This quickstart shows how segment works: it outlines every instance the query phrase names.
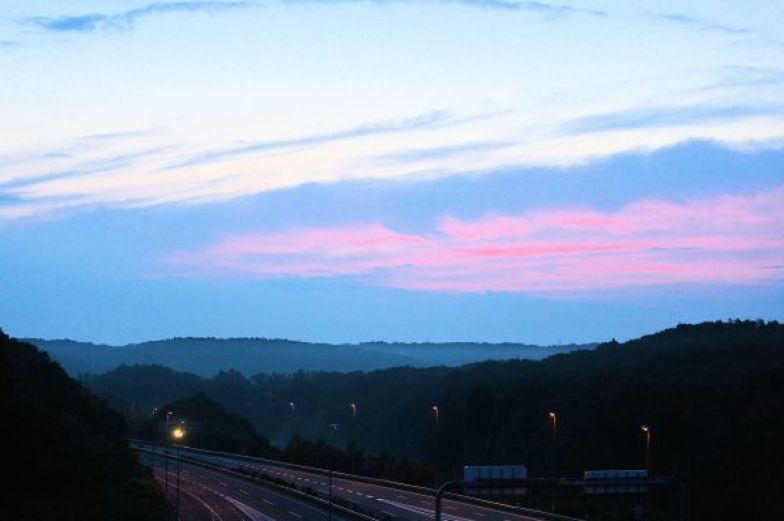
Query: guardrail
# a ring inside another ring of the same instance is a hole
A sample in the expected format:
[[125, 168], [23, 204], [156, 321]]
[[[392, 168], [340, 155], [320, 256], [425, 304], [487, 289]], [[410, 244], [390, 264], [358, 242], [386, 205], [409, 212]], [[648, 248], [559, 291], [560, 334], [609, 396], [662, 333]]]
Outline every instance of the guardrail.
[[[577, 518], [516, 506], [455, 493], [446, 493], [443, 497], [453, 500], [485, 507], [528, 516], [534, 516], [547, 521], [583, 521]], [[185, 446], [181, 446], [181, 450], [190, 451], [203, 454], [259, 463], [324, 475], [329, 475], [329, 470], [270, 459], [225, 452], [208, 450]], [[432, 488], [354, 474], [332, 471], [333, 478], [362, 482], [418, 493], [435, 497], [437, 490]], [[130, 439], [131, 442], [147, 445], [156, 445], [147, 441]]]
[[[334, 511], [340, 513], [358, 521], [384, 521], [379, 519], [358, 511], [349, 508], [334, 501], [330, 502], [313, 493], [309, 493], [296, 487], [293, 483], [289, 485], [283, 485], [278, 480], [272, 479], [259, 475], [254, 476], [185, 456], [181, 454], [180, 459], [185, 461], [191, 464], [250, 481], [259, 482], [264, 486], [270, 488], [275, 489], [283, 493], [299, 497], [326, 509], [330, 508]], [[166, 453], [160, 453], [138, 447], [133, 450], [153, 454], [159, 457], [164, 457], [173, 460], [177, 460], [176, 456]]]

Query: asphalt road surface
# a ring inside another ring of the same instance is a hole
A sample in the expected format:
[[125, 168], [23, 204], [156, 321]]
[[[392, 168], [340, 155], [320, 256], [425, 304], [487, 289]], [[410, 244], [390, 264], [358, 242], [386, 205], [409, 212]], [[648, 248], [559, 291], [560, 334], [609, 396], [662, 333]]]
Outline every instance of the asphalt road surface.
[[[182, 461], [180, 461], [179, 494], [180, 516], [183, 521], [293, 521], [328, 520], [328, 512], [305, 500], [300, 500], [287, 494], [280, 493], [250, 481]], [[175, 460], [167, 460], [162, 457], [156, 457], [154, 468], [155, 476], [172, 504], [177, 504], [177, 464]], [[153, 460], [148, 453], [140, 456], [143, 463], [151, 465]], [[333, 514], [331, 518], [335, 521], [347, 521], [341, 516]]]
[[[327, 520], [327, 512], [289, 497], [285, 507], [272, 510], [268, 502], [273, 500], [270, 495], [277, 497], [276, 506], [284, 503], [285, 496], [248, 481], [197, 466], [187, 465], [186, 470], [187, 485], [182, 485], [181, 499], [189, 493], [216, 509], [223, 519], [247, 519], [268, 521]], [[430, 494], [421, 493], [378, 484], [334, 477], [332, 493], [334, 498], [356, 504], [363, 511], [376, 518], [392, 521], [424, 521], [434, 519], [434, 497]], [[283, 481], [296, 484], [299, 488], [308, 487], [319, 494], [323, 499], [327, 496], [329, 488], [328, 475], [266, 463], [189, 451], [183, 448], [182, 456], [234, 471], [252, 472]], [[511, 513], [470, 503], [452, 500], [443, 500], [442, 519], [446, 521], [542, 521], [538, 517]], [[246, 504], [266, 517], [242, 517], [242, 510], [235, 502]], [[176, 455], [175, 449], [169, 449], [171, 455]], [[170, 481], [172, 465], [169, 461]], [[214, 505], [221, 505], [219, 511]], [[192, 519], [205, 519], [200, 516]]]

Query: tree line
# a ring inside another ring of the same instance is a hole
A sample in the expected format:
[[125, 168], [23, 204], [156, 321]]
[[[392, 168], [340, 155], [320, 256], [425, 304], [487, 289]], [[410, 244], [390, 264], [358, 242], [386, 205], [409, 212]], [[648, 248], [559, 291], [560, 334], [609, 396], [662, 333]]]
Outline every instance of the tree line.
[[[141, 416], [153, 407], [201, 391], [228, 410], [243, 417], [279, 450], [294, 440], [322, 443], [343, 450], [352, 446], [366, 454], [382, 454], [426, 468], [445, 477], [457, 476], [464, 464], [525, 463], [533, 476], [548, 476], [553, 468], [559, 476], [579, 476], [584, 470], [642, 468], [646, 457], [643, 424], [651, 427], [650, 468], [654, 475], [671, 476], [687, 484], [690, 519], [781, 519], [784, 514], [784, 498], [779, 494], [784, 478], [784, 419], [779, 413], [784, 405], [784, 327], [776, 322], [732, 321], [680, 326], [625, 343], [607, 342], [592, 350], [554, 356], [541, 361], [486, 362], [457, 368], [400, 368], [364, 373], [301, 372], [291, 375], [258, 375], [250, 379], [233, 370], [208, 379], [172, 372], [160, 367], [123, 367], [104, 375], [85, 378], [86, 384], [127, 412], [131, 406]], [[558, 411], [558, 434], [553, 439], [549, 411]], [[329, 425], [339, 424], [338, 440], [330, 439]], [[438, 424], [433, 415], [432, 405], [439, 406]]]

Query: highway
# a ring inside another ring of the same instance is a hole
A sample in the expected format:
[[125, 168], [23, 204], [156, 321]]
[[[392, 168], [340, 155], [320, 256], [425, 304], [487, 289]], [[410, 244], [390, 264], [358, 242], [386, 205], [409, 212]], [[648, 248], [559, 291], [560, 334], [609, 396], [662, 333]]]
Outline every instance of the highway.
[[[277, 506], [283, 504], [284, 493], [277, 493], [243, 478], [230, 476], [222, 472], [209, 470], [199, 466], [187, 465], [187, 485], [183, 483], [183, 489], [227, 516], [222, 519], [260, 519], [266, 521], [295, 521], [300, 514], [301, 519], [314, 520], [327, 519], [327, 513], [302, 500], [289, 497], [285, 507], [274, 509], [267, 502], [275, 502]], [[333, 498], [342, 504], [350, 503], [374, 518], [386, 521], [424, 521], [434, 519], [434, 496], [423, 492], [417, 492], [388, 485], [345, 478], [333, 478]], [[232, 471], [258, 475], [296, 485], [300, 489], [307, 487], [326, 499], [329, 489], [328, 476], [321, 472], [298, 469], [276, 464], [182, 449], [181, 456]], [[443, 521], [542, 521], [544, 516], [524, 515], [456, 500], [443, 500]], [[268, 517], [238, 517], [236, 501], [242, 502]], [[175, 450], [169, 448], [169, 454], [176, 454]], [[219, 494], [225, 495], [233, 501], [228, 501]], [[274, 501], [271, 494], [278, 498]]]
[[[277, 492], [253, 482], [224, 473], [199, 466], [180, 460], [180, 516], [183, 521], [300, 521], [328, 519], [328, 512], [305, 500], [300, 500], [284, 493]], [[177, 481], [175, 460], [168, 460], [168, 487], [166, 483], [166, 466], [164, 457], [155, 457], [155, 476], [172, 504], [176, 504]], [[150, 467], [153, 458], [147, 453], [141, 453], [140, 460]], [[333, 514], [331, 518], [335, 521], [347, 521], [344, 517]]]

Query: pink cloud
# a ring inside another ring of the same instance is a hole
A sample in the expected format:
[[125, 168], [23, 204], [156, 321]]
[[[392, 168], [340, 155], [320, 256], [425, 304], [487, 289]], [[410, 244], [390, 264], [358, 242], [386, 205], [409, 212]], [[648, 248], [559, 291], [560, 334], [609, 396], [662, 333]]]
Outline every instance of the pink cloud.
[[520, 215], [491, 215], [469, 221], [445, 215], [433, 230], [421, 233], [396, 231], [378, 223], [300, 228], [227, 237], [200, 250], [172, 252], [163, 259], [176, 273], [189, 276], [222, 276], [246, 278], [292, 278], [353, 277], [367, 283], [418, 290], [461, 292], [558, 292], [618, 289], [623, 287], [697, 283], [769, 284], [782, 282], [784, 258], [784, 185], [763, 193], [751, 195], [732, 195], [679, 202], [656, 200], [638, 200], [614, 212], [602, 212], [588, 208], [565, 208], [535, 211]]

